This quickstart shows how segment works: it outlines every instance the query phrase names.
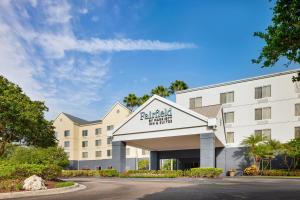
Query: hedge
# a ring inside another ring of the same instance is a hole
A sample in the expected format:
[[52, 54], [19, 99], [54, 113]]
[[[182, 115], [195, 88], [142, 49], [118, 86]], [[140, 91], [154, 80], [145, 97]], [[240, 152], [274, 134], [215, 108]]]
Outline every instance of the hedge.
[[186, 171], [186, 176], [192, 177], [209, 178], [215, 178], [222, 174], [223, 173], [223, 169], [219, 168], [193, 168], [189, 171]]
[[140, 178], [173, 178], [180, 177], [184, 176], [184, 171], [180, 170], [129, 170], [126, 172], [121, 174], [120, 176], [123, 177]]
[[264, 176], [300, 176], [300, 170], [292, 171], [284, 170], [280, 169], [282, 170], [266, 170], [260, 171], [260, 174]]
[[62, 176], [65, 177], [70, 177], [87, 176], [93, 176], [110, 177], [114, 177], [119, 176], [119, 174], [116, 169], [104, 169], [102, 170], [63, 170], [62, 172]]
[[42, 178], [47, 180], [51, 180], [55, 179], [61, 175], [61, 172], [62, 168], [56, 165], [48, 165], [28, 164], [0, 164], [0, 179], [22, 179], [27, 178], [33, 175], [41, 176]]

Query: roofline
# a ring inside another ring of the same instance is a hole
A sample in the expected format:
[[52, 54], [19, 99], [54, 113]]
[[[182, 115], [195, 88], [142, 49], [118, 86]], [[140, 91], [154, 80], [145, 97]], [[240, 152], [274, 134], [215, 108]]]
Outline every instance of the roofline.
[[113, 106], [112, 105], [107, 113], [106, 111], [106, 113], [101, 119], [102, 122], [108, 114], [113, 110], [116, 105], [120, 105], [121, 106], [127, 110], [131, 113], [130, 109], [128, 108], [124, 105], [118, 101], [116, 101]]
[[192, 88], [184, 90], [178, 91], [175, 93], [178, 94], [185, 93], [194, 91], [207, 89], [212, 88], [229, 85], [245, 82], [262, 79], [278, 76], [283, 75], [299, 72], [300, 70], [300, 68], [299, 68], [297, 69], [296, 69], [285, 71], [275, 73], [259, 76], [252, 77], [248, 78], [231, 81], [226, 82], [222, 83], [220, 83], [204, 86]]
[[126, 124], [135, 116], [142, 110], [147, 106], [153, 101], [156, 99], [182, 111], [194, 117], [206, 122], [208, 121], [208, 117], [205, 116], [201, 114], [186, 108], [171, 101], [165, 98], [161, 97], [157, 95], [154, 95], [150, 98], [143, 104], [139, 107], [130, 115], [121, 122], [117, 128], [112, 131], [112, 136], [121, 128]]

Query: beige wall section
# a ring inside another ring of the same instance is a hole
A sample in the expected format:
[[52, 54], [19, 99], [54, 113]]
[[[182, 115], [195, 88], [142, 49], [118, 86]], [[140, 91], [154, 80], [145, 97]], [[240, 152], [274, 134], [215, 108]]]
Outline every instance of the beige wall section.
[[[77, 125], [72, 121], [63, 113], [62, 113], [58, 115], [59, 116], [55, 119], [54, 124], [55, 130], [58, 141], [59, 146], [63, 147], [65, 150], [69, 155], [69, 159], [72, 160], [77, 160], [78, 158], [78, 154], [79, 148], [78, 150], [79, 144], [79, 137], [78, 139], [79, 131], [79, 126]], [[64, 132], [65, 130], [69, 130], [70, 132], [70, 136], [66, 137], [64, 136]], [[64, 145], [65, 141], [69, 141], [70, 143], [70, 147], [65, 148]]]
[[[108, 150], [112, 150], [112, 145], [107, 143], [108, 136], [107, 135], [108, 130], [108, 126], [112, 126], [115, 128], [121, 123], [130, 115], [130, 111], [125, 107], [121, 104], [117, 102], [99, 122], [93, 123], [76, 124], [63, 113], [62, 113], [56, 118], [54, 122], [55, 130], [57, 134], [57, 138], [59, 141], [59, 145], [65, 149], [65, 151], [69, 153], [69, 160], [92, 160], [111, 159], [112, 157], [108, 155]], [[138, 149], [134, 147], [127, 146], [127, 158], [142, 158], [149, 157], [149, 152]], [[70, 137], [64, 137], [64, 130], [70, 130]], [[70, 141], [70, 147], [66, 148], [64, 146], [64, 141]], [[88, 136], [83, 136], [81, 132], [85, 130], [89, 131], [88, 132]], [[87, 141], [89, 145], [86, 147], [82, 147], [82, 142]], [[88, 157], [83, 159], [82, 153], [87, 151]], [[101, 157], [96, 157], [96, 151], [101, 151]], [[97, 135], [96, 131], [97, 127], [101, 129], [101, 133]], [[96, 146], [96, 139], [101, 141], [99, 146]]]

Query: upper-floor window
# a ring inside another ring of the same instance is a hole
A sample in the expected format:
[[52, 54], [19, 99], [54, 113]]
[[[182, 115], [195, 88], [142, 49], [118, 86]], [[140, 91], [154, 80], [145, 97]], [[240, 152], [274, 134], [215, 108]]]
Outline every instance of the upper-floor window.
[[271, 129], [263, 129], [261, 130], [255, 130], [255, 136], [259, 137], [261, 141], [271, 140]]
[[111, 125], [107, 126], [107, 131], [109, 131], [114, 129], [114, 125]]
[[220, 104], [223, 104], [230, 103], [234, 102], [234, 93], [233, 91], [231, 92], [221, 93], [220, 96]]
[[70, 157], [70, 152], [65, 152], [68, 158]]
[[296, 140], [298, 138], [300, 138], [300, 127], [295, 127], [295, 136]]
[[95, 157], [102, 157], [102, 152], [100, 151], [96, 151], [95, 153]]
[[300, 103], [296, 103], [298, 104], [295, 104], [295, 116], [300, 116]]
[[65, 149], [66, 148], [70, 147], [70, 141], [65, 141], [64, 144]]
[[256, 87], [255, 90], [255, 99], [260, 99], [262, 98], [271, 97], [271, 85], [266, 85], [268, 86]]
[[126, 148], [126, 155], [130, 155], [130, 148]]
[[101, 128], [96, 128], [95, 131], [95, 135], [97, 135], [101, 134], [101, 130], [102, 132]]
[[110, 157], [111, 155], [111, 150], [107, 150], [107, 156]]
[[227, 132], [226, 135], [226, 143], [234, 143], [234, 132]]
[[228, 112], [224, 113], [224, 119], [225, 123], [234, 123], [234, 112]]
[[82, 136], [84, 137], [88, 136], [88, 130], [82, 130]]
[[88, 147], [88, 141], [82, 141], [82, 147]]
[[88, 158], [88, 152], [82, 152], [82, 158]]
[[258, 120], [271, 119], [271, 107], [265, 107], [263, 108], [256, 108], [255, 111], [255, 120]]
[[64, 137], [66, 137], [70, 136], [70, 130], [65, 130], [64, 133]]
[[107, 137], [107, 144], [111, 144], [112, 142], [112, 137]]
[[101, 146], [101, 140], [95, 140], [95, 146]]
[[202, 107], [202, 97], [197, 97], [195, 98], [190, 98], [190, 103], [189, 101], [190, 106], [189, 104], [190, 109], [194, 109], [197, 108]]

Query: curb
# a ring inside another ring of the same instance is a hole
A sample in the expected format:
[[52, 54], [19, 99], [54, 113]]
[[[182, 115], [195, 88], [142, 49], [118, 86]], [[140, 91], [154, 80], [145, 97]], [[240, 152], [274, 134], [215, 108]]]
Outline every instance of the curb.
[[39, 196], [50, 195], [67, 193], [76, 191], [81, 190], [86, 188], [86, 186], [81, 184], [76, 183], [72, 186], [60, 188], [56, 188], [43, 190], [32, 191], [14, 192], [4, 193], [0, 193], [0, 199], [6, 199], [17, 198], [28, 197]]

